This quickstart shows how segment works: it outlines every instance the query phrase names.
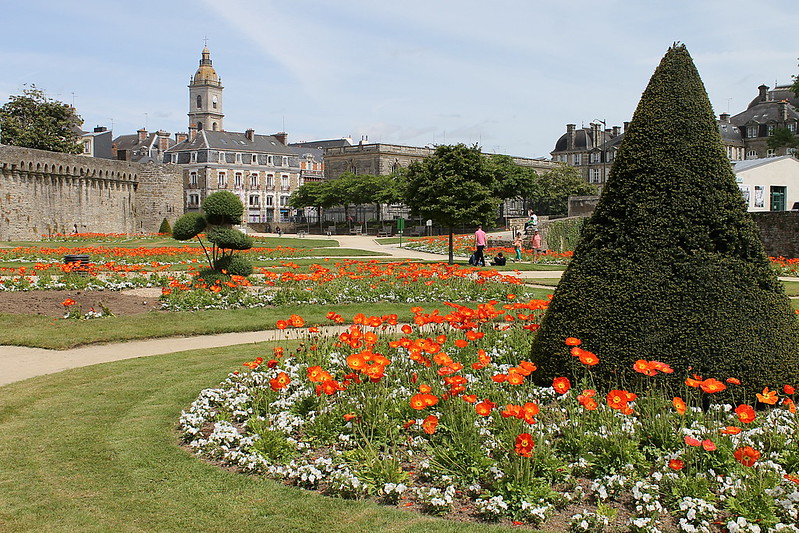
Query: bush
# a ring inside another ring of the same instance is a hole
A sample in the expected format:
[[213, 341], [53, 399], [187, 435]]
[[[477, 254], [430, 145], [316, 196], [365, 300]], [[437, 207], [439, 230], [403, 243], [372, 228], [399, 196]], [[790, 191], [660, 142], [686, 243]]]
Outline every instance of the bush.
[[207, 239], [218, 247], [223, 249], [240, 250], [246, 250], [252, 248], [253, 242], [252, 238], [240, 231], [235, 229], [223, 227], [213, 227], [207, 234]]
[[541, 370], [534, 375], [542, 383], [551, 382], [555, 376], [580, 374], [580, 365], [563, 342], [566, 337], [581, 338], [584, 349], [594, 352], [602, 362], [591, 370], [597, 385], [623, 383], [637, 376], [631, 365], [638, 359], [662, 360], [675, 368], [671, 378], [674, 388], [681, 387], [686, 376], [696, 373], [704, 378], [740, 378], [749, 394], [799, 379], [799, 322], [766, 257], [756, 226], [746, 210], [719, 136], [714, 114], [699, 75], [684, 45], [675, 45], [666, 54], [643, 95], [612, 168], [596, 210], [583, 229], [582, 238], [554, 296], [532, 348], [532, 357]]
[[214, 264], [215, 269], [220, 272], [225, 271], [230, 275], [234, 275], [246, 277], [253, 273], [253, 266], [247, 258], [239, 255], [232, 256], [225, 256], [217, 260]]
[[210, 195], [203, 201], [202, 208], [207, 218], [209, 224], [216, 225], [230, 225], [239, 224], [244, 210], [243, 202], [233, 193], [228, 191], [218, 191]]
[[161, 234], [171, 235], [172, 234], [172, 230], [170, 225], [167, 219], [165, 218], [164, 218], [159, 228], [158, 233]]
[[198, 213], [187, 213], [180, 217], [175, 223], [172, 233], [173, 238], [180, 241], [188, 240], [193, 238], [204, 231], [207, 226], [207, 223], [204, 217]]
[[572, 217], [567, 219], [552, 221], [546, 227], [546, 247], [551, 250], [562, 252], [575, 250], [579, 241], [582, 228], [586, 219], [585, 217]]

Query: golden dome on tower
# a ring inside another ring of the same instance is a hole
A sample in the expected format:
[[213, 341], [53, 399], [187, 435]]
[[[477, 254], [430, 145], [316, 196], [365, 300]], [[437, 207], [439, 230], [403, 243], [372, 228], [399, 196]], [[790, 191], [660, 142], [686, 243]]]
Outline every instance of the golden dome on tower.
[[193, 79], [193, 82], [213, 82], [218, 83], [219, 79], [217, 74], [212, 65], [212, 62], [210, 58], [210, 52], [206, 45], [202, 51], [202, 58]]

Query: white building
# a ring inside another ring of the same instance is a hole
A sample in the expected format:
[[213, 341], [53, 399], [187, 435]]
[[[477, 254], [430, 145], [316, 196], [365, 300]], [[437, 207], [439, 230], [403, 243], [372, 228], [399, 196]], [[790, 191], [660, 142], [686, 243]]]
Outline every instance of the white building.
[[799, 160], [792, 156], [783, 156], [733, 162], [733, 169], [736, 175], [736, 180], [746, 201], [750, 212], [771, 211], [784, 211], [799, 208]]

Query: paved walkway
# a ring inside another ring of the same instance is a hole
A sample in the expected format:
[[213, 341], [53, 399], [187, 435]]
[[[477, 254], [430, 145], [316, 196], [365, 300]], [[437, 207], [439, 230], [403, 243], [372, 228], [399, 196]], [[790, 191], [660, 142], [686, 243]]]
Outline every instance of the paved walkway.
[[[0, 386], [37, 376], [54, 373], [73, 368], [114, 361], [191, 350], [286, 339], [305, 334], [305, 329], [295, 330], [273, 330], [188, 337], [176, 337], [87, 346], [62, 351], [14, 346], [0, 346]], [[446, 260], [445, 256], [401, 248], [397, 245], [381, 245], [371, 236], [334, 236], [341, 247], [381, 252], [400, 259]], [[523, 278], [559, 278], [562, 271], [520, 271], [518, 275]], [[333, 333], [340, 331], [342, 327], [330, 326], [322, 331]], [[799, 278], [779, 278], [788, 281], [799, 281]]]

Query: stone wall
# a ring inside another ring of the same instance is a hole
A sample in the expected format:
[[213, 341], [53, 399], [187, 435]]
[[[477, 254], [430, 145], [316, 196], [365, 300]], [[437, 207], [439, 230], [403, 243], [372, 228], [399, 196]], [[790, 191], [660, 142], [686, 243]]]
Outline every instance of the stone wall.
[[778, 257], [795, 258], [799, 257], [799, 212], [793, 211], [783, 211], [779, 212], [764, 212], [750, 213], [760, 229], [760, 235], [767, 253], [770, 257]]
[[593, 195], [589, 196], [570, 196], [568, 199], [568, 217], [579, 216], [590, 216], [594, 211], [599, 200], [599, 196]]
[[165, 215], [171, 222], [182, 213], [182, 179], [179, 167], [153, 164], [140, 164], [0, 145], [0, 240], [36, 240], [47, 234], [72, 232], [75, 226], [81, 232], [126, 233], [157, 231]]

